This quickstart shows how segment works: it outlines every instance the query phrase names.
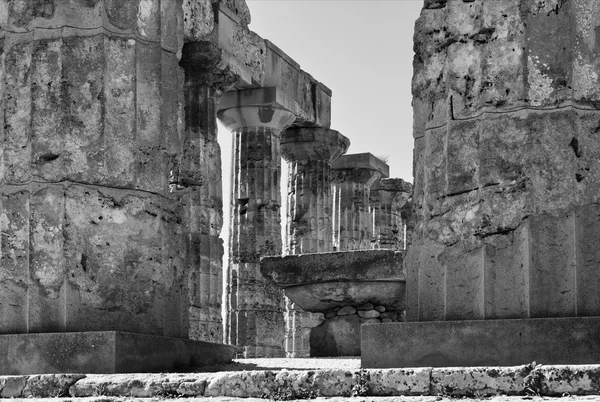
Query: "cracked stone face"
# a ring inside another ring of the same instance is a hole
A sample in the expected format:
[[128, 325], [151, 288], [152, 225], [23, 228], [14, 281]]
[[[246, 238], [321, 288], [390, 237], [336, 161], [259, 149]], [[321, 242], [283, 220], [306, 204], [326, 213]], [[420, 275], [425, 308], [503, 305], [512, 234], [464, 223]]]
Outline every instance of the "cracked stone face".
[[407, 256], [408, 320], [416, 321], [593, 315], [600, 313], [600, 298], [589, 284], [600, 281], [599, 260], [591, 245], [600, 237], [599, 206], [600, 148], [596, 135], [600, 130], [598, 79], [600, 47], [598, 35], [600, 7], [592, 0], [562, 1], [525, 1], [509, 0], [500, 2], [476, 1], [428, 1], [416, 25], [413, 87], [415, 155], [415, 183], [413, 199], [417, 221], [412, 246]]

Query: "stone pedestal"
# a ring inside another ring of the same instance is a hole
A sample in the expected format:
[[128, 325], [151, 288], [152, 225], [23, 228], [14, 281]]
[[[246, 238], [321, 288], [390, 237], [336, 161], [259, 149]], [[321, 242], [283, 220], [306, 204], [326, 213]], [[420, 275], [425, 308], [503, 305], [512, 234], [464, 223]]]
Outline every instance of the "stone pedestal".
[[574, 365], [597, 364], [600, 358], [600, 317], [578, 317], [574, 318], [556, 318], [477, 320], [434, 322], [406, 322], [362, 326], [362, 351], [361, 368], [428, 367], [503, 366], [517, 366], [533, 363], [547, 365]]
[[281, 236], [280, 197], [281, 164], [280, 132], [294, 121], [293, 107], [277, 88], [260, 88], [262, 89], [227, 92], [220, 101], [218, 117], [233, 134], [232, 193], [231, 201], [230, 264], [228, 275], [229, 289], [227, 312], [230, 327], [229, 342], [239, 347], [245, 357], [275, 357], [284, 355], [283, 341], [284, 337], [283, 293], [263, 278], [259, 270], [259, 261], [261, 256], [280, 255], [282, 251]]
[[305, 311], [324, 313], [325, 321], [310, 330], [310, 356], [355, 356], [360, 354], [361, 324], [400, 321], [405, 304], [405, 287], [402, 252], [387, 250], [366, 250], [360, 251], [292, 255], [283, 257], [266, 257], [261, 260], [261, 271], [266, 278], [277, 286], [284, 289], [286, 296]]
[[47, 374], [64, 373], [107, 374], [117, 373], [193, 371], [205, 365], [210, 365], [231, 361], [235, 353], [234, 346], [183, 339], [113, 331], [100, 331], [98, 332], [81, 332], [5, 335], [0, 335], [0, 375]]
[[[323, 128], [292, 128], [283, 131], [281, 142], [282, 156], [288, 163], [288, 202], [285, 254], [329, 252], [333, 250], [332, 220], [333, 214], [333, 204], [331, 184], [331, 162], [347, 151], [350, 141], [337, 131]], [[322, 315], [303, 311], [286, 299], [286, 355], [293, 357], [305, 357], [310, 355], [309, 337], [311, 328], [318, 325], [322, 320]]]
[[375, 249], [382, 249], [405, 250], [405, 240], [406, 223], [402, 216], [402, 210], [410, 198], [412, 191], [412, 185], [401, 179], [384, 178], [380, 180], [376, 189], [371, 189], [370, 194], [370, 204], [372, 209], [373, 219], [373, 232], [372, 247]]
[[364, 250], [370, 250], [373, 230], [373, 219], [369, 203], [370, 187], [378, 180], [389, 175], [389, 166], [368, 152], [361, 154], [344, 155], [336, 160], [333, 165], [335, 189], [335, 198], [334, 205], [337, 221], [334, 230], [334, 241], [337, 251]]

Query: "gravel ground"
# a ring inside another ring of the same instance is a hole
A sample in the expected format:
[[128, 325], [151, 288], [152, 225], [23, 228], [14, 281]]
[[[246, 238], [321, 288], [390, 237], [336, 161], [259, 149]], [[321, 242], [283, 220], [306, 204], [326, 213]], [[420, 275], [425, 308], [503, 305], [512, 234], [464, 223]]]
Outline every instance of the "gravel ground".
[[334, 357], [330, 358], [265, 358], [243, 359], [236, 359], [230, 364], [224, 364], [216, 366], [203, 367], [196, 371], [200, 372], [229, 371], [240, 371], [269, 370], [276, 371], [284, 369], [291, 370], [306, 370], [329, 369], [358, 370], [361, 366], [361, 362], [360, 357]]

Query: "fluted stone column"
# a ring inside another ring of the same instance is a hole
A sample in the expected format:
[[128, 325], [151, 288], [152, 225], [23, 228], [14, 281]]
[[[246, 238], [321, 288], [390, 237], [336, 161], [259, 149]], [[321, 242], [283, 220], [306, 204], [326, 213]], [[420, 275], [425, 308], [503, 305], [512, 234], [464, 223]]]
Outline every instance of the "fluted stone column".
[[[288, 191], [286, 243], [286, 254], [330, 252], [333, 250], [332, 220], [333, 216], [333, 203], [331, 183], [331, 163], [348, 150], [350, 141], [337, 131], [324, 128], [294, 128], [283, 131], [281, 143], [282, 155], [288, 163], [289, 178], [288, 183]], [[321, 322], [323, 318], [321, 313], [311, 313], [303, 311], [286, 298], [286, 354], [291, 357], [306, 357], [310, 355], [310, 330]]]
[[386, 178], [380, 180], [377, 189], [372, 189], [370, 193], [370, 202], [372, 210], [373, 220], [373, 236], [372, 245], [374, 249], [386, 249], [401, 250], [405, 249], [405, 232], [406, 224], [402, 217], [402, 209], [409, 200], [412, 190], [412, 185], [399, 178]]
[[48, 333], [116, 330], [173, 337], [188, 337], [186, 266], [187, 252], [181, 227], [181, 209], [169, 191], [169, 173], [181, 160], [183, 101], [181, 90], [184, 75], [178, 59], [183, 41], [182, 2], [178, 0], [129, 1], [122, 7], [110, 1], [73, 2], [0, 0], [0, 102], [2, 153], [0, 172], [0, 220], [2, 224], [0, 279], [0, 333]]
[[258, 89], [228, 92], [220, 101], [218, 117], [233, 134], [232, 184], [230, 237], [229, 296], [228, 317], [230, 324], [229, 342], [243, 349], [244, 357], [272, 357], [284, 355], [283, 340], [284, 336], [283, 293], [264, 279], [259, 270], [259, 261], [262, 256], [280, 255], [282, 251], [281, 237], [280, 194], [281, 161], [280, 142], [280, 132], [294, 121], [293, 107], [277, 88], [263, 88]]
[[337, 251], [364, 250], [371, 249], [372, 229], [373, 225], [369, 202], [370, 187], [380, 178], [389, 176], [389, 166], [368, 152], [360, 154], [345, 155], [336, 160], [333, 165], [334, 179], [338, 199], [336, 203], [336, 213], [339, 219], [335, 240]]

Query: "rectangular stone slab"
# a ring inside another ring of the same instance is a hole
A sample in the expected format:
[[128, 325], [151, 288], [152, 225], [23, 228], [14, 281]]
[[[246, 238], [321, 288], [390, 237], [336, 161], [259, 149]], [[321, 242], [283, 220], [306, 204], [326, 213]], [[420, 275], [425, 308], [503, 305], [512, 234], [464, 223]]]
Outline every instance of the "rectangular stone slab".
[[188, 371], [203, 365], [209, 365], [231, 361], [235, 352], [234, 346], [185, 339], [112, 331], [98, 332], [48, 333], [0, 335], [0, 375], [68, 373], [90, 373], [101, 374], [139, 372]]
[[506, 366], [527, 364], [533, 361], [543, 365], [570, 364], [600, 364], [600, 317], [578, 317], [573, 318], [516, 319], [494, 320], [450, 321], [365, 324], [362, 328], [361, 348], [362, 352], [361, 360], [363, 368], [481, 366]]

